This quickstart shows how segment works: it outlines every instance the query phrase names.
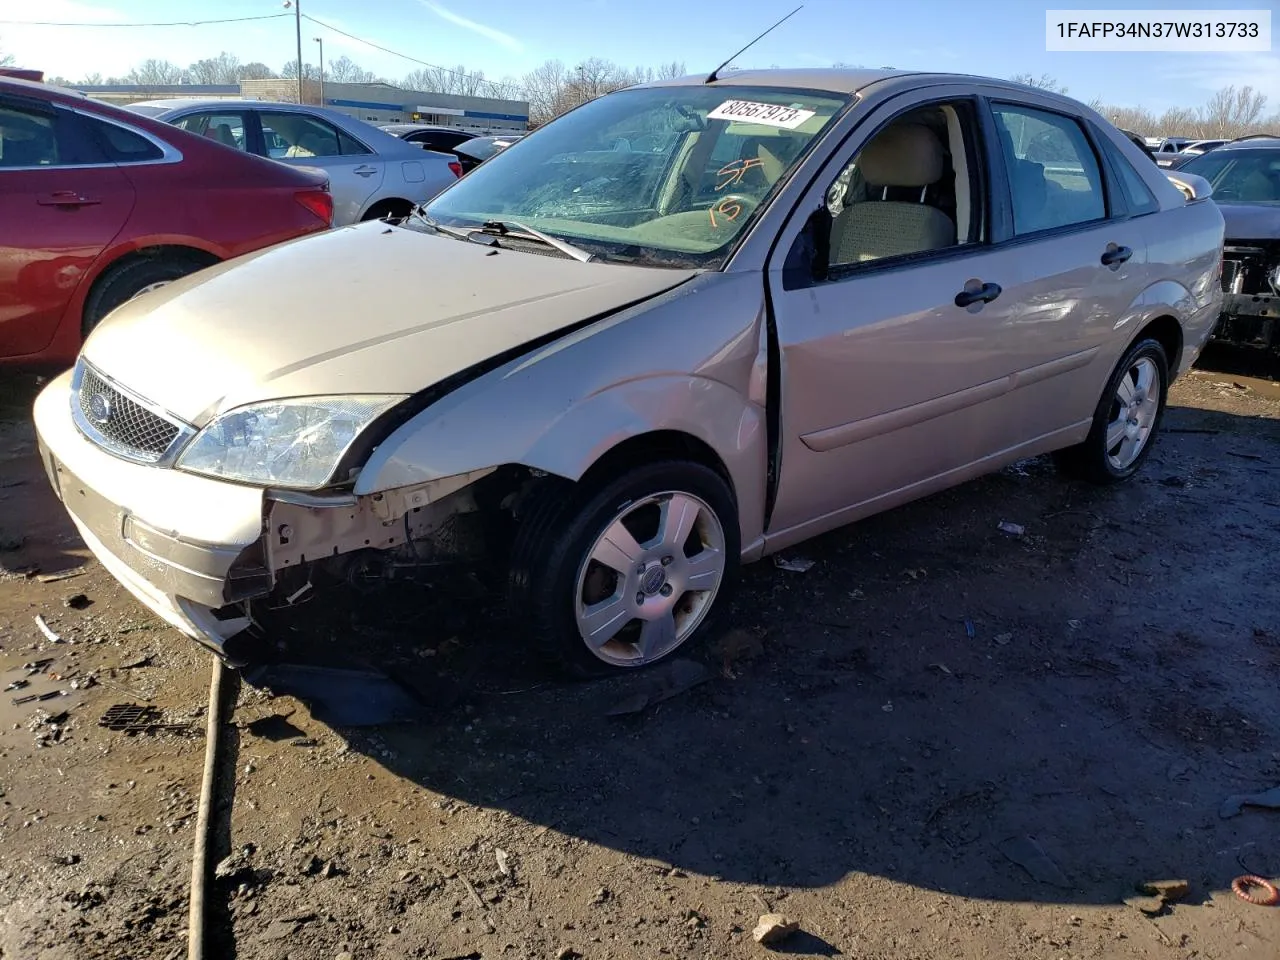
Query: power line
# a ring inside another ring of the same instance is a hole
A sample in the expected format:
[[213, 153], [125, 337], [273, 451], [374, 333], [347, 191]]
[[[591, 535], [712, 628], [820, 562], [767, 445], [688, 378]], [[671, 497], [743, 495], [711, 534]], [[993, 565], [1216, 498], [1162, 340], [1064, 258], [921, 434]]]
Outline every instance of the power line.
[[275, 19], [293, 15], [286, 13], [233, 18], [192, 21], [148, 22], [66, 22], [15, 20], [0, 20], [0, 25], [19, 26], [121, 28], [196, 26], [237, 23]]
[[437, 70], [450, 74], [475, 80], [479, 83], [486, 84], [495, 91], [505, 92], [503, 85], [476, 75], [439, 66], [396, 51], [360, 37], [356, 36], [306, 14], [302, 14], [303, 18], [350, 39], [394, 56]]

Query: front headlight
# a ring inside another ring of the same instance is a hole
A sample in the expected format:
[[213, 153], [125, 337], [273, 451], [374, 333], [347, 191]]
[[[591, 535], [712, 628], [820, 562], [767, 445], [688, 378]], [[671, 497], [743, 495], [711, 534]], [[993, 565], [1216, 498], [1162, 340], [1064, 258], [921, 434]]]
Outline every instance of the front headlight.
[[178, 469], [228, 480], [304, 490], [324, 487], [357, 437], [373, 420], [406, 397], [402, 396], [353, 396], [305, 397], [244, 406], [221, 414], [203, 428], [181, 454], [176, 465]]

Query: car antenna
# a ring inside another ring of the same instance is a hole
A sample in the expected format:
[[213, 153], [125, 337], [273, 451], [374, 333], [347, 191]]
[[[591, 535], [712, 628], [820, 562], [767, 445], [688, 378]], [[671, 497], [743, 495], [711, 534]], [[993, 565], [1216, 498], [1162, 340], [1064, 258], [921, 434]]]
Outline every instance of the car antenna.
[[749, 42], [714, 69], [703, 82], [709, 84], [717, 80], [719, 72], [740, 55], [803, 8], [803, 3]]

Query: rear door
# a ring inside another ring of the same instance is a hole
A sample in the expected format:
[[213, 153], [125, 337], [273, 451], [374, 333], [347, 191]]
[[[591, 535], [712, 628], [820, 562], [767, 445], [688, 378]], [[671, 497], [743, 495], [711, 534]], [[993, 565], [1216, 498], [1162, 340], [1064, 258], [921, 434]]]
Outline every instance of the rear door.
[[385, 161], [365, 145], [327, 121], [301, 113], [265, 110], [257, 111], [265, 151], [268, 156], [291, 165], [319, 168], [328, 174], [335, 208], [334, 225], [342, 225], [356, 221], [381, 186], [385, 175]]
[[114, 163], [108, 162], [85, 125], [72, 112], [37, 99], [0, 97], [0, 356], [11, 357], [37, 353], [49, 344], [67, 305], [93, 263], [123, 228], [133, 207], [135, 195], [132, 184]]
[[170, 122], [175, 126], [239, 150], [243, 152], [253, 152], [250, 129], [245, 110], [209, 110], [184, 115]]

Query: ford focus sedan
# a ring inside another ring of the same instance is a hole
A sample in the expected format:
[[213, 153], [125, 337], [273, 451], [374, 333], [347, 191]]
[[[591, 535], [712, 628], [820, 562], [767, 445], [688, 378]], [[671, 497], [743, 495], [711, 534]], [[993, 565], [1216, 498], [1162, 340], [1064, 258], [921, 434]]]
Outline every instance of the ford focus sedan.
[[1223, 219], [1199, 177], [1174, 183], [1098, 113], [1063, 96], [991, 79], [877, 71], [736, 71], [727, 79], [686, 78], [629, 88], [583, 105], [508, 147], [397, 226], [358, 224], [219, 265], [119, 308], [90, 337], [74, 370], [50, 384], [35, 404], [41, 449], [51, 481], [94, 554], [147, 606], [233, 663], [245, 663], [294, 602], [370, 580], [422, 576], [454, 561], [490, 575], [528, 641], [575, 673], [626, 671], [657, 662], [714, 630], [743, 563], [1034, 454], [1053, 452], [1064, 469], [1102, 485], [1128, 480], [1152, 452], [1170, 382], [1194, 362], [1219, 312]]

